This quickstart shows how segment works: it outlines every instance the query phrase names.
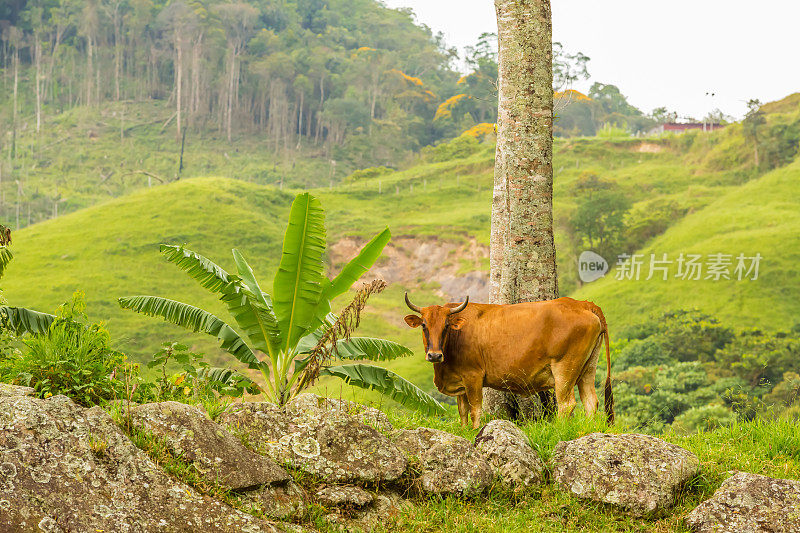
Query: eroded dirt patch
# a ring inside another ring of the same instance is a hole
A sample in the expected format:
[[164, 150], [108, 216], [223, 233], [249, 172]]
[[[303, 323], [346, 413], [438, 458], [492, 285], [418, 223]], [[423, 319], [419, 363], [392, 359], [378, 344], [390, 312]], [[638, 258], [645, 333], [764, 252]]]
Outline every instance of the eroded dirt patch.
[[[473, 239], [466, 243], [462, 243], [428, 238], [400, 237], [392, 239], [385, 249], [382, 257], [374, 267], [363, 277], [362, 281], [380, 278], [390, 283], [397, 283], [412, 287], [431, 282], [437, 283], [440, 287], [434, 292], [449, 301], [461, 300], [467, 295], [475, 302], [488, 302], [488, 272], [481, 269], [489, 258], [489, 248]], [[329, 247], [331, 269], [334, 275], [351, 258], [357, 254], [366, 242], [353, 238], [344, 238]]]

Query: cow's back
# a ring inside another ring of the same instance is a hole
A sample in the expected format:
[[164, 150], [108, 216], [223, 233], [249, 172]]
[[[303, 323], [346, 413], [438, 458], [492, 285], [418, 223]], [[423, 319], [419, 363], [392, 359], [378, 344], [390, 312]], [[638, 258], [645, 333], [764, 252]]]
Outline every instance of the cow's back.
[[555, 300], [505, 305], [483, 304], [471, 304], [459, 315], [466, 320], [458, 336], [455, 358], [450, 358], [454, 363], [471, 368], [479, 364], [486, 376], [486, 385], [514, 389], [516, 384], [520, 389], [540, 389], [552, 386], [551, 364], [558, 361], [584, 339], [597, 339], [602, 329], [599, 318], [591, 311], [593, 304], [564, 297]]

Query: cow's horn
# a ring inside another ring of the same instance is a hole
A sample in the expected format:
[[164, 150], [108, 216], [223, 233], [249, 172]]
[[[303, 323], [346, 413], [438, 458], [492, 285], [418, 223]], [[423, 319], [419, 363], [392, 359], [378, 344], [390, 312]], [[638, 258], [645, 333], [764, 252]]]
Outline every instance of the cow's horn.
[[469, 301], [469, 296], [467, 296], [464, 302], [456, 307], [451, 309], [449, 314], [455, 314], [460, 312], [464, 310], [466, 307]]
[[408, 307], [413, 311], [418, 312], [416, 313], [421, 313], [421, 308], [413, 304], [409, 299], [407, 292], [405, 294], [405, 301]]

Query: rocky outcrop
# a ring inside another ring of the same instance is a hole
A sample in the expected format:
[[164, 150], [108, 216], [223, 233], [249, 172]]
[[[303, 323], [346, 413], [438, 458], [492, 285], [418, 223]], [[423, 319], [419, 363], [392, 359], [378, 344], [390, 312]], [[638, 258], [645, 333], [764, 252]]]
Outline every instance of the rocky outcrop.
[[5, 383], [0, 383], [0, 397], [19, 396], [33, 396], [35, 392], [33, 388], [29, 387], [13, 385]]
[[275, 526], [206, 496], [167, 475], [124, 435], [106, 412], [98, 407], [85, 409], [63, 396], [54, 396], [46, 400], [24, 396], [0, 397], [0, 531], [103, 531], [126, 532], [153, 531], [195, 531], [236, 532], [279, 531]]
[[365, 506], [373, 501], [373, 496], [368, 492], [362, 488], [350, 485], [331, 485], [322, 487], [315, 492], [315, 500], [319, 503], [330, 508], [340, 507], [349, 508], [359, 508]]
[[479, 432], [475, 439], [475, 446], [489, 462], [502, 484], [509, 488], [517, 489], [528, 486], [545, 483], [546, 475], [546, 466], [536, 451], [528, 444], [528, 440], [524, 434], [514, 423], [507, 420], [493, 420], [484, 426]]
[[774, 478], [748, 473], [738, 472], [724, 482], [712, 497], [702, 503], [685, 518], [686, 525], [695, 532], [703, 533], [787, 533], [800, 531], [800, 481]]
[[151, 403], [133, 407], [131, 413], [133, 423], [143, 427], [156, 436], [164, 438], [174, 453], [193, 463], [203, 474], [214, 479], [226, 488], [235, 490], [251, 488], [261, 485], [283, 484], [289, 481], [290, 477], [286, 471], [268, 458], [253, 452], [247, 448], [233, 435], [223, 427], [208, 418], [205, 413], [196, 407], [173, 401], [167, 402]]
[[479, 494], [492, 483], [493, 471], [489, 464], [468, 440], [442, 431], [428, 428], [419, 428], [415, 430], [400, 430], [393, 433], [393, 442], [405, 453], [420, 471], [420, 475], [415, 479], [414, 484], [423, 492], [434, 494], [454, 494], [470, 496]]
[[[220, 417], [220, 423], [225, 424], [253, 449], [280, 463], [289, 465], [319, 477], [330, 483], [375, 483], [393, 481], [400, 477], [406, 469], [407, 460], [387, 436], [373, 427], [364, 423], [335, 401], [327, 400], [312, 394], [302, 394], [281, 409], [269, 403], [252, 403], [236, 405]], [[366, 410], [356, 414], [376, 421], [382, 418]]]
[[636, 516], [656, 514], [673, 505], [676, 491], [684, 484], [699, 473], [700, 465], [698, 458], [689, 451], [651, 436], [636, 434], [608, 434], [594, 433], [572, 441], [560, 442], [555, 447], [551, 461], [553, 477], [561, 489], [581, 498], [586, 498], [614, 505]]

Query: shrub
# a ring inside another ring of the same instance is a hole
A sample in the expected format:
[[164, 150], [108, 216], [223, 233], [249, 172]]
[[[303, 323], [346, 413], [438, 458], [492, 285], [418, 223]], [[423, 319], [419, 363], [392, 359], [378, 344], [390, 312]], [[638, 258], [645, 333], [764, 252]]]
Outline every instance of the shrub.
[[673, 428], [680, 432], [687, 433], [692, 433], [700, 431], [709, 431], [722, 426], [731, 424], [737, 420], [736, 414], [729, 408], [723, 405], [717, 404], [693, 407], [676, 418], [673, 424]]
[[371, 167], [355, 171], [343, 180], [347, 183], [357, 182], [377, 178], [394, 172], [394, 170], [388, 167], [382, 166], [377, 167]]
[[455, 159], [464, 158], [477, 152], [481, 149], [480, 143], [476, 138], [469, 136], [460, 136], [453, 139], [448, 142], [439, 144], [435, 146], [427, 146], [422, 149], [422, 155], [424, 160], [432, 162], [436, 162], [447, 161]]
[[66, 395], [81, 405], [90, 406], [103, 403], [108, 400], [124, 397], [126, 385], [124, 378], [138, 375], [138, 367], [129, 364], [124, 355], [109, 346], [109, 334], [102, 324], [94, 323], [86, 324], [85, 306], [83, 294], [76, 291], [72, 300], [59, 308], [57, 315], [45, 333], [30, 336], [23, 340], [24, 348], [0, 362], [0, 379], [16, 384], [33, 387], [38, 397], [45, 398], [58, 394]]

